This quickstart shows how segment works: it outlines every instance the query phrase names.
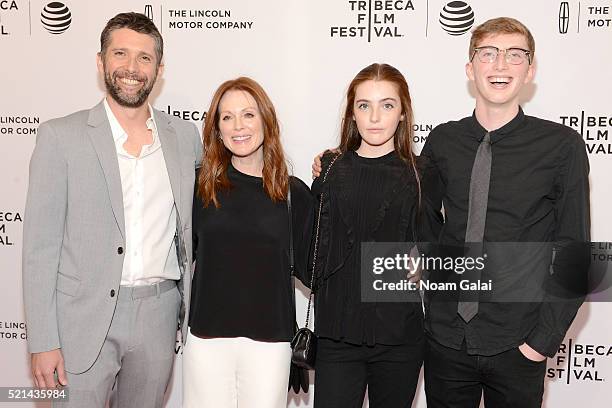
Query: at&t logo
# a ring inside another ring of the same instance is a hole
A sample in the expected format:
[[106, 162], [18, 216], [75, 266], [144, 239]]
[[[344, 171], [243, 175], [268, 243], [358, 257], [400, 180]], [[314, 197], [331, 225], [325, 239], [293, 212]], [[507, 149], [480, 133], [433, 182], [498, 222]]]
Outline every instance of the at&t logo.
[[68, 30], [72, 21], [72, 16], [68, 7], [64, 4], [60, 2], [51, 2], [44, 7], [41, 13], [41, 22], [46, 31], [52, 34], [61, 34]]
[[464, 34], [469, 31], [474, 24], [475, 18], [474, 12], [470, 5], [462, 1], [451, 1], [445, 5], [440, 14], [439, 22], [440, 22], [442, 29], [450, 35], [457, 36]]

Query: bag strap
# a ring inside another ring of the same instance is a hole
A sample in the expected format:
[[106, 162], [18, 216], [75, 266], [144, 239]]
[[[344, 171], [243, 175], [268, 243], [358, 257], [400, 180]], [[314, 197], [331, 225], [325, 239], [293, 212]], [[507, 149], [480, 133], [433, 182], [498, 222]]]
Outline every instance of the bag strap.
[[[313, 295], [314, 295], [314, 287], [315, 269], [318, 250], [319, 243], [320, 221], [322, 211], [323, 195], [322, 191], [319, 198], [319, 204], [316, 227], [312, 266], [312, 273], [310, 285], [310, 293], [309, 298], [306, 318], [305, 327], [308, 328]], [[322, 183], [325, 183], [331, 169], [336, 160], [340, 157], [342, 153], [338, 153], [332, 160], [325, 173]]]
[[291, 190], [289, 186], [287, 197], [287, 204], [289, 223], [289, 250], [290, 270], [291, 276], [294, 276], [295, 269], [294, 260], [294, 250], [292, 226], [293, 222], [292, 221], [291, 196]]
[[294, 257], [294, 252], [292, 218], [291, 195], [291, 189], [289, 185], [287, 196], [288, 227], [289, 233], [289, 250], [290, 272], [290, 283], [289, 287], [291, 294], [293, 300], [292, 305], [294, 317], [294, 328], [293, 326], [294, 335], [297, 330], [296, 302], [295, 293], [295, 289], [294, 276], [295, 272]]

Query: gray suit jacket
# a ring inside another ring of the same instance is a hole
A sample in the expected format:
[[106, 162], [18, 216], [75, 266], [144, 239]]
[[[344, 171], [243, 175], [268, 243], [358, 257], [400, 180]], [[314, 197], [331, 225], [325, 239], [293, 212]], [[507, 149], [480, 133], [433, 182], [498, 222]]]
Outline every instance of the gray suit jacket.
[[[39, 352], [61, 348], [68, 372], [82, 373], [93, 365], [102, 347], [116, 307], [124, 257], [125, 233], [122, 190], [116, 149], [104, 107], [101, 103], [93, 108], [43, 123], [39, 127], [36, 144], [30, 163], [29, 186], [24, 221], [22, 272], [29, 352]], [[154, 118], [156, 122], [178, 215], [177, 229], [179, 260], [183, 276], [179, 286], [183, 294], [182, 317], [188, 315], [191, 278], [192, 234], [191, 225], [195, 170], [200, 161], [202, 145], [199, 133], [193, 124], [154, 110]], [[184, 340], [187, 326], [180, 318]]]

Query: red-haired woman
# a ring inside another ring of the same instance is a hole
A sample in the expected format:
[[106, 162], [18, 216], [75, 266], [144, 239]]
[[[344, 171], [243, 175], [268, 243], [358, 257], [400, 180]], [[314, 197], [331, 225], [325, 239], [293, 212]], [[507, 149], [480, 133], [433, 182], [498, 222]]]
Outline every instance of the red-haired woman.
[[250, 78], [241, 77], [224, 83], [215, 91], [205, 122], [203, 137], [204, 150], [193, 210], [193, 233], [196, 264], [192, 288], [189, 322], [190, 327], [183, 360], [184, 407], [213, 408], [258, 407], [285, 408], [290, 364], [290, 344], [295, 322], [290, 273], [288, 195], [290, 191], [296, 275], [304, 281], [313, 219], [313, 201], [308, 188], [301, 180], [289, 176], [280, 140], [280, 130], [273, 104], [261, 86]]
[[362, 302], [361, 242], [415, 242], [417, 238], [417, 220], [424, 205], [421, 201], [421, 186], [415, 158], [411, 148], [413, 119], [411, 100], [406, 80], [396, 68], [386, 64], [372, 64], [359, 72], [348, 88], [341, 132], [340, 153], [323, 154], [321, 174], [327, 177], [317, 177], [312, 186], [312, 192], [323, 197], [318, 241], [315, 291], [316, 333], [319, 338], [315, 373], [315, 408], [361, 408], [367, 386], [370, 408], [411, 407], [423, 358], [424, 335], [422, 307], [418, 295], [413, 293], [413, 301], [393, 302]]

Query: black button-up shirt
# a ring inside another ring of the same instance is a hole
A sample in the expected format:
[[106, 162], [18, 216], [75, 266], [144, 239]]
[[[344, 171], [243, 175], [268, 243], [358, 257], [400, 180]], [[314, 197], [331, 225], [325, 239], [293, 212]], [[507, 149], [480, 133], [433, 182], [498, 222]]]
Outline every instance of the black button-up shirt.
[[[525, 115], [521, 108], [515, 118], [501, 128], [491, 132], [492, 163], [484, 242], [587, 242], [590, 234], [588, 163], [584, 142], [578, 133], [564, 125]], [[426, 329], [431, 337], [445, 346], [460, 350], [464, 339], [469, 354], [490, 355], [497, 354], [526, 342], [537, 351], [550, 357], [555, 354], [581, 303], [579, 299], [572, 302], [515, 303], [481, 303], [477, 316], [467, 324], [457, 315], [457, 302], [430, 302], [426, 304]], [[430, 134], [421, 154], [427, 165], [424, 176], [427, 192], [437, 209], [444, 205], [445, 221], [438, 239], [441, 244], [462, 245], [465, 239], [471, 172], [477, 149], [486, 132], [474, 116], [436, 126]]]

